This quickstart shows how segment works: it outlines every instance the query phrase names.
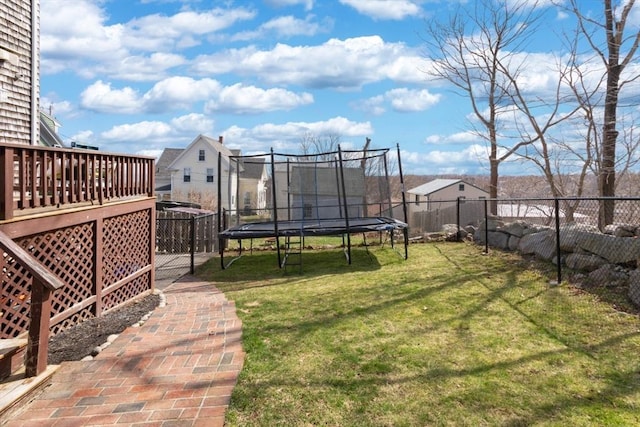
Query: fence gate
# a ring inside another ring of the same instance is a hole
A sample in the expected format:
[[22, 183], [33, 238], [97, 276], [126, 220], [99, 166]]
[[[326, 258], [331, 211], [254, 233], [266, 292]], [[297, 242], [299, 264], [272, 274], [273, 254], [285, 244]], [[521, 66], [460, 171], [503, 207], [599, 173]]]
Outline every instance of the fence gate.
[[218, 241], [217, 236], [216, 215], [212, 213], [197, 216], [189, 213], [173, 211], [156, 211], [156, 235], [155, 274], [156, 280], [175, 279], [187, 273], [193, 274], [196, 264], [209, 258], [217, 252]]

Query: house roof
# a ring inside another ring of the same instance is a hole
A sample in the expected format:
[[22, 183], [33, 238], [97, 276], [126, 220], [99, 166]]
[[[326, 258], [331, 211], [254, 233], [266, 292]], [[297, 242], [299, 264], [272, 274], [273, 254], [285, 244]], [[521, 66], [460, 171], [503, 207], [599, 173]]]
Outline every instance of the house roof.
[[451, 186], [461, 183], [477, 188], [483, 191], [485, 191], [474, 185], [467, 182], [462, 179], [436, 179], [411, 189], [406, 192], [413, 194], [417, 194], [426, 196]]
[[168, 167], [184, 150], [180, 148], [165, 148], [156, 163], [156, 177], [169, 177], [170, 173]]
[[48, 115], [42, 111], [40, 111], [40, 144], [44, 146], [51, 147], [65, 147], [64, 143], [57, 133], [57, 130], [60, 126], [56, 119]]
[[232, 151], [218, 140], [204, 135], [200, 134], [168, 165], [167, 169], [171, 169], [174, 163], [175, 163], [187, 152], [196, 144], [201, 141], [206, 143], [210, 145], [213, 149], [222, 154], [223, 156], [228, 158], [234, 155]]
[[243, 169], [242, 170], [242, 177], [252, 179], [259, 179], [262, 177], [265, 166], [265, 159], [261, 158], [253, 158], [250, 162], [246, 161], [242, 162]]

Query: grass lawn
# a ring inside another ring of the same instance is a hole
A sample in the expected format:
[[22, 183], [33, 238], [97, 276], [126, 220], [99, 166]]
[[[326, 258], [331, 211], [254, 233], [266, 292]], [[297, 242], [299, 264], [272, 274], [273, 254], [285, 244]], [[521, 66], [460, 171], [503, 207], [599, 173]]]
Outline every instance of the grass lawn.
[[495, 252], [483, 256], [481, 247], [460, 243], [412, 244], [407, 261], [389, 248], [353, 249], [353, 263], [348, 266], [340, 250], [304, 251], [303, 273], [279, 270], [274, 252], [262, 251], [247, 255], [222, 272], [217, 258], [199, 268], [198, 275], [215, 283], [236, 306], [243, 323], [243, 345], [246, 352], [245, 365], [232, 396], [226, 423], [232, 426], [478, 426], [561, 425], [565, 426], [640, 425], [640, 318], [616, 311], [609, 305], [566, 284], [549, 286], [555, 270], [541, 271], [537, 265], [510, 254]]

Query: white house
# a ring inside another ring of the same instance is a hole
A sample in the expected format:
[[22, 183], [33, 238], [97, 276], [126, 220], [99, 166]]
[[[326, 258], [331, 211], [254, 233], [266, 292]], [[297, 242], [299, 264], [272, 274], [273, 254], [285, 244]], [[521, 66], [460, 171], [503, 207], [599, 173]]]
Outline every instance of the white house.
[[436, 209], [442, 209], [455, 206], [457, 198], [476, 199], [489, 198], [489, 193], [482, 189], [461, 179], [436, 179], [411, 189], [407, 191], [407, 204], [409, 211], [413, 213], [417, 212], [432, 211]]
[[[237, 185], [236, 172], [230, 164], [229, 158], [237, 153], [224, 146], [222, 137], [216, 140], [204, 135], [198, 135], [192, 143], [179, 153], [167, 167], [170, 178], [170, 189], [171, 199], [177, 201], [187, 201], [200, 204], [203, 208], [213, 210], [217, 209], [218, 203], [218, 153], [222, 153], [221, 160], [222, 200], [220, 201], [223, 208], [233, 210], [237, 209], [236, 197], [237, 191]], [[167, 184], [163, 182], [165, 189]]]
[[255, 158], [239, 158], [237, 162], [231, 159], [232, 167], [239, 170], [238, 179], [238, 191], [239, 207], [245, 215], [260, 214], [267, 206], [267, 183], [269, 178], [265, 158]]

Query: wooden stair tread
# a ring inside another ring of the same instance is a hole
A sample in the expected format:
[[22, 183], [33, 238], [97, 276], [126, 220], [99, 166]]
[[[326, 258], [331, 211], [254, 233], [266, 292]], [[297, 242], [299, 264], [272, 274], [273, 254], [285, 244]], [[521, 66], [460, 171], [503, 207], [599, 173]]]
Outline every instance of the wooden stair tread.
[[25, 338], [12, 338], [8, 339], [0, 339], [0, 360], [9, 355], [13, 354], [27, 346], [28, 340]]

